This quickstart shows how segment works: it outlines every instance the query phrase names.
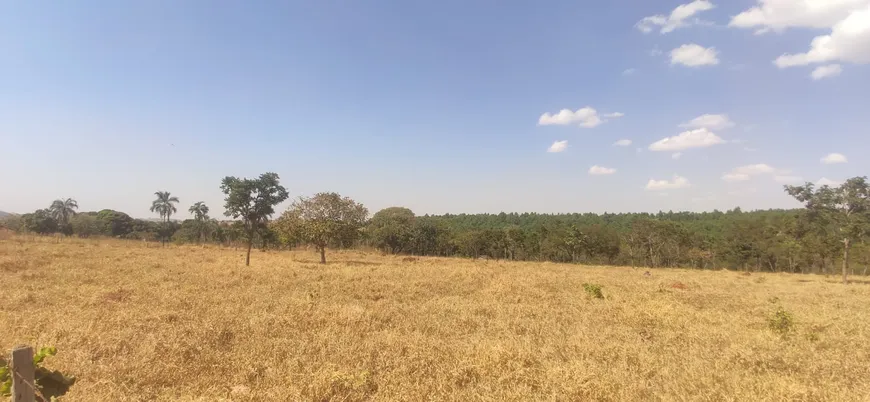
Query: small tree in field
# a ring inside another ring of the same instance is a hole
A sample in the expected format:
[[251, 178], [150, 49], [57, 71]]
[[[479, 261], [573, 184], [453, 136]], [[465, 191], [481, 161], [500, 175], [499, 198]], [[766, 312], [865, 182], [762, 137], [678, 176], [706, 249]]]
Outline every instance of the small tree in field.
[[171, 196], [170, 192], [166, 191], [159, 191], [154, 193], [157, 197], [152, 203], [150, 210], [159, 214], [163, 223], [163, 232], [161, 235], [162, 244], [165, 244], [167, 239], [169, 230], [168, 228], [170, 216], [174, 213], [178, 211], [174, 204], [180, 203], [178, 197]]
[[250, 265], [250, 255], [255, 234], [259, 229], [265, 226], [274, 211], [274, 206], [286, 200], [289, 196], [288, 191], [279, 184], [279, 174], [269, 172], [262, 174], [256, 179], [239, 178], [228, 176], [222, 180], [221, 188], [226, 196], [225, 201], [226, 216], [236, 219], [241, 218], [244, 226], [243, 235], [247, 243], [246, 267]]
[[65, 199], [58, 199], [53, 201], [49, 209], [52, 217], [56, 220], [61, 231], [68, 235], [71, 234], [71, 229], [69, 225], [71, 217], [75, 216], [78, 205], [76, 200], [69, 198]]
[[336, 193], [318, 193], [314, 197], [308, 198], [301, 197], [282, 215], [279, 227], [282, 232], [282, 237], [289, 238], [297, 238], [315, 245], [320, 253], [322, 265], [326, 263], [325, 250], [331, 243], [340, 242], [352, 242], [359, 236], [359, 232], [365, 223], [369, 211], [362, 205], [347, 197], [342, 197]]
[[370, 230], [372, 239], [376, 247], [392, 254], [397, 254], [402, 252], [411, 245], [413, 234], [415, 218], [414, 214], [410, 209], [401, 207], [389, 207], [375, 213], [370, 222], [367, 230]]
[[810, 219], [814, 224], [824, 227], [830, 227], [842, 241], [844, 248], [842, 271], [844, 284], [848, 284], [849, 253], [852, 243], [863, 236], [868, 224], [868, 213], [870, 213], [870, 188], [865, 177], [855, 177], [836, 187], [823, 186], [815, 190], [812, 183], [807, 183], [803, 186], [785, 186], [786, 192], [805, 205]]
[[209, 208], [204, 202], [200, 201], [191, 206], [188, 211], [194, 215], [194, 220], [196, 223], [199, 239], [200, 242], [204, 241], [205, 233], [206, 226], [209, 220]]

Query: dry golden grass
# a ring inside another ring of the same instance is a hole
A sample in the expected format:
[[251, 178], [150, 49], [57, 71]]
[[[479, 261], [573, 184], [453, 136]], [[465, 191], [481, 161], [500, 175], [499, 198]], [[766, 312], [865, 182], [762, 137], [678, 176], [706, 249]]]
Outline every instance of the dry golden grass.
[[[251, 267], [244, 267], [241, 250], [191, 247], [147, 248], [136, 242], [33, 239], [14, 237], [0, 240], [0, 346], [8, 351], [16, 343], [57, 346], [60, 353], [46, 364], [80, 377], [65, 399], [72, 401], [179, 400], [359, 401], [366, 400], [540, 401], [631, 400], [869, 400], [870, 388], [870, 283], [839, 285], [836, 278], [779, 274], [742, 274], [724, 271], [651, 270], [651, 275], [629, 268], [423, 258], [417, 260], [352, 252], [330, 252], [331, 263], [321, 267], [314, 252], [254, 252]], [[769, 330], [767, 319], [780, 305], [795, 316], [795, 328], [784, 336]], [[605, 300], [589, 298], [581, 284], [601, 283]]]

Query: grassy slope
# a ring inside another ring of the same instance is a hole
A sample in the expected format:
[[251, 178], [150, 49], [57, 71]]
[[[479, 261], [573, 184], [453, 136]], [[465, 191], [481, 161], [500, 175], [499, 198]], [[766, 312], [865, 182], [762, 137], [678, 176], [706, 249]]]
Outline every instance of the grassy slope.
[[[81, 378], [67, 397], [67, 401], [176, 400], [345, 400], [860, 400], [870, 394], [870, 286], [865, 282], [844, 287], [834, 278], [780, 274], [743, 274], [721, 271], [652, 270], [648, 278], [640, 269], [436, 259], [413, 261], [354, 252], [330, 253], [333, 262], [321, 267], [314, 252], [254, 252], [251, 267], [245, 268], [241, 251], [192, 247], [147, 248], [138, 242], [68, 240], [60, 244], [12, 237], [0, 241], [0, 282], [3, 286], [0, 314], [0, 347], [8, 350], [16, 343], [57, 346], [61, 353], [46, 363]], [[794, 313], [796, 329], [785, 338], [772, 332], [765, 321], [779, 304]], [[581, 288], [584, 281], [602, 284], [606, 300], [591, 300]]]

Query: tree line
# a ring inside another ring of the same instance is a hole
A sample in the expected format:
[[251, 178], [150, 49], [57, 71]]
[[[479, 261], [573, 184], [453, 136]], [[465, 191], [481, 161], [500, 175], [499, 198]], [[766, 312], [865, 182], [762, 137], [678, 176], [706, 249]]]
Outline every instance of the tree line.
[[832, 274], [840, 263], [844, 282], [849, 274], [867, 274], [870, 263], [870, 245], [866, 243], [870, 220], [870, 191], [866, 177], [855, 177], [837, 186], [785, 186], [784, 190], [806, 206], [801, 209], [782, 209], [745, 212], [737, 208], [728, 211], [597, 214], [546, 214], [528, 213], [417, 215], [406, 207], [389, 207], [371, 215], [362, 204], [336, 193], [320, 193], [294, 200], [286, 211], [273, 220], [275, 206], [290, 198], [276, 173], [266, 173], [254, 179], [226, 177], [221, 182], [227, 220], [220, 221], [209, 216], [210, 209], [203, 201], [192, 204], [188, 210], [193, 217], [180, 222], [169, 219], [176, 213], [179, 199], [164, 191], [156, 192], [150, 210], [159, 216], [160, 222], [140, 220], [115, 210], [77, 213], [78, 205], [74, 199], [57, 199], [48, 208], [3, 221], [3, 225], [14, 230], [44, 234], [60, 233], [82, 237], [103, 236], [180, 243], [210, 243], [247, 247], [246, 265], [253, 247], [277, 249], [313, 245], [325, 264], [327, 249], [370, 247], [393, 254], [656, 267], [676, 267], [706, 269], [723, 268], [759, 271]]

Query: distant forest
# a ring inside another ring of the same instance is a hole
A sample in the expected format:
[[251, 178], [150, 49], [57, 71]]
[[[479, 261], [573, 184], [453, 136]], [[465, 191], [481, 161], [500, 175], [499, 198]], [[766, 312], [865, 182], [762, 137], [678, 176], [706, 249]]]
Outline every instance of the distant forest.
[[[108, 236], [125, 239], [185, 243], [210, 243], [228, 246], [248, 246], [264, 249], [283, 249], [312, 245], [320, 251], [324, 263], [326, 249], [368, 247], [395, 254], [654, 267], [673, 267], [805, 273], [835, 273], [867, 275], [870, 264], [870, 248], [866, 236], [870, 227], [870, 193], [865, 177], [852, 178], [838, 187], [788, 186], [784, 190], [806, 205], [803, 209], [743, 212], [738, 208], [724, 212], [679, 212], [600, 214], [547, 214], [527, 213], [418, 215], [403, 207], [386, 208], [370, 216], [364, 206], [332, 192], [298, 200], [276, 219], [269, 219], [273, 212], [256, 206], [258, 190], [265, 193], [280, 187], [276, 174], [267, 174], [253, 180], [231, 178], [223, 188], [227, 196], [227, 215], [234, 220], [211, 219], [208, 207], [199, 201], [187, 209], [194, 218], [179, 222], [170, 219], [180, 201], [166, 192], [157, 192], [151, 210], [161, 217], [161, 222], [134, 219], [120, 211], [75, 212], [79, 205], [72, 199], [54, 201], [49, 208], [20, 216], [6, 216], [0, 225], [15, 231], [42, 234], [60, 233], [79, 237]], [[271, 207], [287, 199], [285, 190], [267, 203]], [[269, 183], [259, 183], [266, 175]]]

